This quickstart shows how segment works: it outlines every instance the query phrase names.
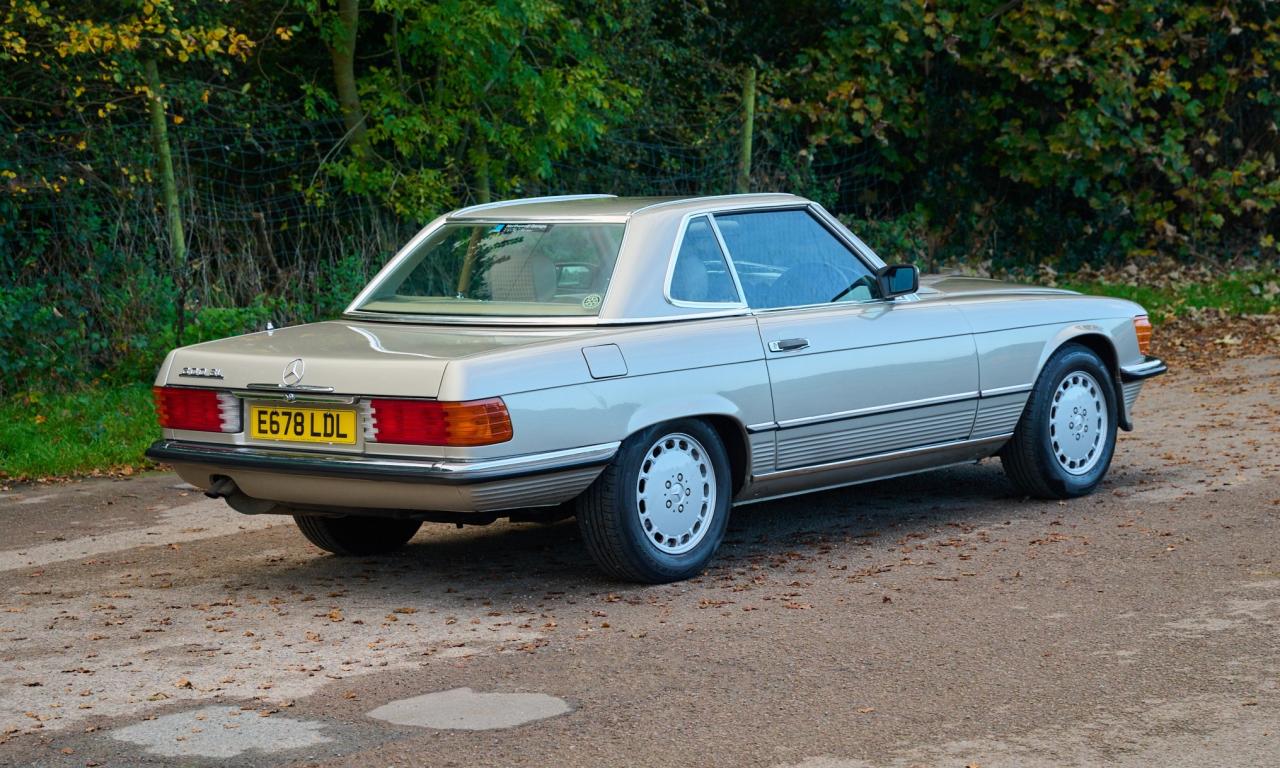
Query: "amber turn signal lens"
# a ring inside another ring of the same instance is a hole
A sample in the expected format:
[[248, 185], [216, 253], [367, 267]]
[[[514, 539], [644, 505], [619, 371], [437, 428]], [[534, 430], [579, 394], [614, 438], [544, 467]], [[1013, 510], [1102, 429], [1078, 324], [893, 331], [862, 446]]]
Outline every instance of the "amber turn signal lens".
[[1137, 339], [1139, 351], [1142, 355], [1148, 355], [1150, 351], [1150, 345], [1152, 337], [1152, 325], [1147, 315], [1141, 315], [1133, 318], [1133, 323]]
[[462, 402], [448, 402], [421, 400], [373, 399], [369, 402], [376, 442], [383, 443], [454, 446], [476, 446], [500, 443], [510, 440], [513, 434], [511, 421], [504, 403], [499, 397], [485, 400]]

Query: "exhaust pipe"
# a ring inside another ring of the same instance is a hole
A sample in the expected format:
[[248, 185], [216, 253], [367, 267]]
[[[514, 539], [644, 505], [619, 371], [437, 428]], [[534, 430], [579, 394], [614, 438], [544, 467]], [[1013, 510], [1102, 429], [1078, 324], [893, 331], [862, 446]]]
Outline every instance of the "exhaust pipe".
[[205, 491], [205, 496], [216, 499], [221, 498], [234, 510], [247, 515], [269, 514], [275, 511], [278, 505], [275, 501], [253, 498], [243, 493], [232, 478], [225, 476], [213, 476], [209, 489]]

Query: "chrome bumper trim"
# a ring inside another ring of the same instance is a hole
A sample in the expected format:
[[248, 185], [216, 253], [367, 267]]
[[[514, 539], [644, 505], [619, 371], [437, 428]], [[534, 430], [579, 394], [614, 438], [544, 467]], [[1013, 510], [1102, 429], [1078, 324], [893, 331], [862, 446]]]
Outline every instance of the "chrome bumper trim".
[[1142, 363], [1132, 366], [1121, 366], [1120, 371], [1120, 378], [1122, 382], [1129, 382], [1142, 380], [1166, 373], [1168, 369], [1167, 365], [1157, 357], [1146, 356]]
[[460, 485], [515, 478], [607, 464], [616, 455], [620, 442], [613, 442], [529, 455], [469, 461], [432, 460], [419, 461], [355, 455], [341, 455], [264, 449], [255, 447], [229, 446], [160, 439], [145, 451], [149, 458], [168, 463], [202, 464], [218, 467], [264, 470], [292, 474], [304, 474], [361, 479]]

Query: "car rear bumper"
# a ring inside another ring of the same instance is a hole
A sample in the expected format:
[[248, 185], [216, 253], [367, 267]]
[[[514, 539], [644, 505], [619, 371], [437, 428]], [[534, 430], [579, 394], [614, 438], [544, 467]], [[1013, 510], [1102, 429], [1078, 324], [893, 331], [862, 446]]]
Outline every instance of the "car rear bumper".
[[172, 465], [183, 479], [201, 488], [210, 488], [220, 478], [230, 478], [245, 495], [257, 499], [311, 506], [462, 512], [487, 512], [558, 504], [573, 498], [593, 482], [620, 446], [614, 442], [531, 455], [470, 461], [423, 460], [341, 455], [208, 444], [175, 440], [160, 440], [147, 449], [146, 456]]

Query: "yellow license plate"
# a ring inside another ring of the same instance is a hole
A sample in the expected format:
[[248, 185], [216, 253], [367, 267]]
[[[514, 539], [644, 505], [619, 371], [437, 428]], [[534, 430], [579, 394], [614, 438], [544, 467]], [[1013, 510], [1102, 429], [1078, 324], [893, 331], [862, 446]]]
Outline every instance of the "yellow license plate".
[[252, 405], [250, 409], [249, 429], [251, 438], [299, 442], [341, 444], [355, 444], [357, 425], [355, 411], [309, 407]]

